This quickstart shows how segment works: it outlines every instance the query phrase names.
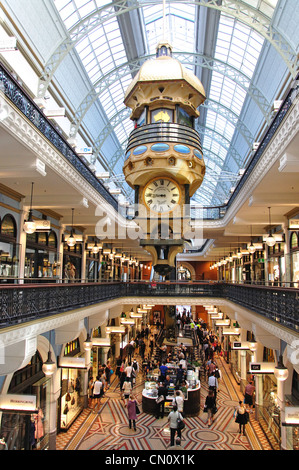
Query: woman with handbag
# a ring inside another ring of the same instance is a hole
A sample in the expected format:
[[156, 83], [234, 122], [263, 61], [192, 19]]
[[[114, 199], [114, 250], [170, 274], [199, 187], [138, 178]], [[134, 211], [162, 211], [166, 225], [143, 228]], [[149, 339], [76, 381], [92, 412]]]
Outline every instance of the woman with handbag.
[[184, 421], [183, 420], [183, 416], [178, 412], [177, 407], [175, 404], [173, 407], [173, 411], [170, 412], [168, 416], [168, 420], [170, 428], [171, 439], [170, 446], [174, 446], [175, 435], [177, 432], [177, 437], [181, 439], [181, 430], [178, 426], [178, 420]]
[[236, 411], [237, 413], [236, 417], [235, 422], [239, 424], [239, 431], [240, 435], [243, 429], [243, 435], [245, 435], [245, 427], [249, 419], [249, 415], [247, 410], [243, 402], [241, 401], [239, 401], [239, 406]]
[[136, 400], [132, 394], [129, 397], [129, 398], [127, 406], [128, 412], [129, 427], [131, 430], [132, 421], [133, 423], [133, 427], [136, 432], [136, 424], [137, 414], [139, 414], [140, 413], [137, 401]]
[[214, 411], [216, 408], [216, 401], [213, 390], [209, 390], [209, 392], [206, 398], [204, 409], [204, 411], [208, 413], [208, 426], [210, 426], [211, 425], [213, 421]]

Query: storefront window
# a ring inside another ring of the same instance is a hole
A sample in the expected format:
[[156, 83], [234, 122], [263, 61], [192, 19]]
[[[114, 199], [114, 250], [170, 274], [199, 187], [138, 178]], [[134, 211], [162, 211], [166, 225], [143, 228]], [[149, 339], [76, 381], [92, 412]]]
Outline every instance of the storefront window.
[[299, 242], [298, 235], [295, 231], [291, 236], [291, 240], [292, 260], [292, 278], [294, 288], [299, 286]]
[[49, 234], [46, 232], [40, 232], [32, 234], [27, 234], [26, 243], [25, 265], [24, 272], [25, 278], [40, 279], [50, 279], [59, 277], [60, 271], [60, 265], [57, 252], [57, 238], [55, 232], [51, 231]]
[[50, 387], [50, 379], [44, 376], [42, 369], [42, 361], [38, 351], [32, 358], [28, 365], [14, 373], [9, 387], [8, 394], [27, 395], [36, 396], [36, 412], [30, 413], [26, 411], [20, 412], [19, 410], [1, 413], [1, 435], [4, 439], [9, 450], [44, 450], [48, 448], [49, 440]]
[[[61, 368], [61, 387], [60, 410], [60, 423], [58, 423], [58, 429], [67, 430], [83, 409], [83, 389], [84, 377], [83, 375], [85, 371], [76, 366], [76, 358], [84, 357], [84, 353], [81, 355], [80, 348], [80, 343], [78, 337], [77, 339], [66, 344], [64, 350], [64, 364]], [[67, 358], [71, 358], [69, 366], [65, 366], [65, 359], [67, 363]]]
[[63, 277], [66, 282], [73, 282], [81, 278], [82, 251], [82, 245], [78, 243], [74, 247], [69, 247], [65, 244], [64, 250], [63, 273]]
[[0, 229], [0, 276], [1, 282], [6, 282], [10, 278], [17, 278], [19, 273], [19, 246], [16, 242], [17, 231], [15, 219], [10, 214], [6, 214], [3, 218], [1, 222]]

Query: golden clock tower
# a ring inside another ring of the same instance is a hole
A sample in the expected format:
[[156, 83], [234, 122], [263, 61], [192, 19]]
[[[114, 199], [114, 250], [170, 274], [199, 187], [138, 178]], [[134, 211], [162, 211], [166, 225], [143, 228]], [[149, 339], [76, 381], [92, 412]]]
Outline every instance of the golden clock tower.
[[168, 274], [175, 265], [175, 256], [182, 251], [190, 230], [190, 217], [189, 210], [190, 198], [201, 185], [205, 172], [205, 167], [199, 135], [194, 128], [195, 119], [199, 116], [198, 108], [205, 100], [205, 92], [201, 83], [197, 77], [177, 60], [172, 57], [172, 47], [166, 42], [158, 44], [156, 58], [148, 60], [144, 63], [126, 91], [124, 103], [132, 109], [131, 118], [134, 123], [134, 128], [129, 137], [123, 171], [127, 182], [135, 191], [136, 221], [143, 231], [143, 237], [139, 242], [151, 255], [155, 271], [164, 276]]

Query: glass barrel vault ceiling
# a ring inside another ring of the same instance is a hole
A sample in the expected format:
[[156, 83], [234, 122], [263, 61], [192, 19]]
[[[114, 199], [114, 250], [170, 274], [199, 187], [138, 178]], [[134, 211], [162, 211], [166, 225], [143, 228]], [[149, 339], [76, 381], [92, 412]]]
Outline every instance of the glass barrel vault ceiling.
[[[228, 199], [230, 191], [237, 181], [239, 170], [244, 167], [252, 142], [247, 142], [247, 151], [234, 145], [234, 137], [240, 126], [243, 107], [249, 96], [248, 92], [265, 40], [261, 34], [225, 11], [221, 11], [219, 15], [218, 31], [212, 58], [216, 66], [211, 66], [209, 91], [205, 107], [205, 120], [199, 124], [197, 129], [201, 135], [206, 166], [206, 174], [203, 184], [192, 198], [196, 204], [205, 206], [222, 205]], [[125, 188], [126, 194], [130, 194], [122, 175], [122, 167], [127, 139], [133, 127], [123, 103], [124, 94], [132, 79], [131, 64], [126, 52], [130, 49], [130, 41], [134, 41], [134, 35], [124, 38], [122, 37], [117, 14], [104, 21], [93, 29], [89, 28], [83, 38], [76, 45], [76, 50], [89, 77], [93, 87], [109, 121], [113, 120], [114, 126], [113, 131], [119, 143], [120, 149], [116, 161], [110, 169], [114, 180]], [[151, 1], [141, 0], [137, 2], [140, 21], [135, 28], [143, 28], [142, 35], [145, 39], [147, 55], [154, 55], [156, 46], [163, 36], [163, 24], [166, 31], [166, 36], [171, 42], [175, 56], [196, 73], [196, 61], [191, 58], [199, 55], [196, 49], [196, 31], [202, 26], [198, 22], [198, 8], [204, 8], [204, 1], [165, 1], [165, 22], [163, 18], [163, 0]], [[73, 28], [98, 9], [107, 7], [108, 3], [104, 0], [54, 0], [55, 5], [69, 33]], [[279, 0], [250, 0], [241, 2], [259, 10], [270, 22]], [[121, 67], [120, 77], [103, 87], [103, 78], [108, 77], [117, 67]], [[107, 162], [115, 160], [114, 155], [104, 155]], [[241, 80], [235, 80], [238, 74]], [[186, 63], [181, 58], [187, 57]]]

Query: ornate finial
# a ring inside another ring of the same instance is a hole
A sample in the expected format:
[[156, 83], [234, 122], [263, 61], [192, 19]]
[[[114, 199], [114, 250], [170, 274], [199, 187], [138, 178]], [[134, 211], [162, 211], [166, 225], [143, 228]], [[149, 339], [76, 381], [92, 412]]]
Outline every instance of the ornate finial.
[[172, 47], [169, 43], [168, 41], [162, 41], [160, 42], [159, 42], [156, 48], [156, 58], [165, 56], [172, 57]]

